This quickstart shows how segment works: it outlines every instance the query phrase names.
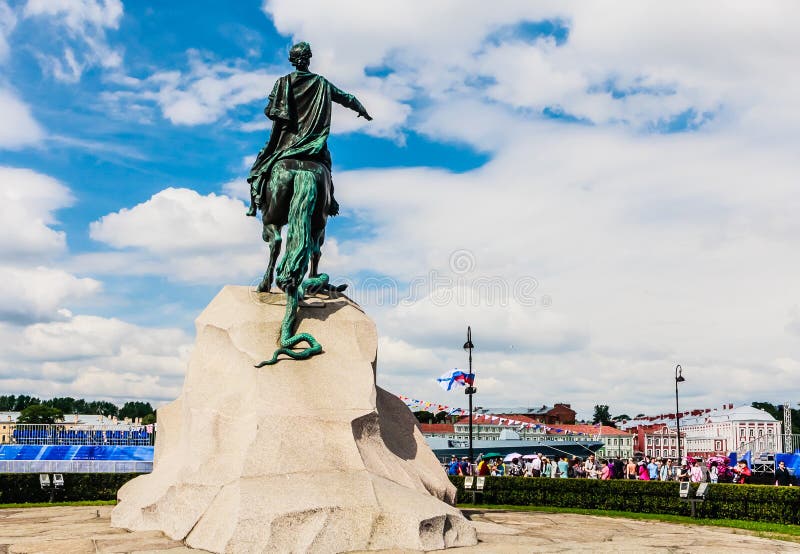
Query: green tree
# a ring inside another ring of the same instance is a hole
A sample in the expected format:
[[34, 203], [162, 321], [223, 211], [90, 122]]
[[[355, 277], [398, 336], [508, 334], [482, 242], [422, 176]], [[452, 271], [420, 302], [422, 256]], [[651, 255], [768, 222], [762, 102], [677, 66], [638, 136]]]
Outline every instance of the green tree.
[[156, 414], [156, 412], [145, 415], [142, 419], [142, 424], [146, 425], [155, 423], [157, 419]]
[[446, 423], [448, 420], [448, 413], [445, 411], [438, 411], [434, 417], [435, 422], [438, 423]]
[[112, 417], [118, 415], [119, 409], [115, 404], [107, 401], [93, 401], [86, 404], [86, 412], [92, 414], [98, 414]]
[[609, 425], [614, 426], [614, 422], [611, 418], [608, 405], [594, 405], [594, 414], [592, 422], [594, 424], [600, 423], [603, 425]]
[[420, 423], [433, 423], [435, 415], [430, 412], [423, 410], [414, 412], [415, 417], [417, 418]]
[[128, 418], [133, 419], [146, 416], [155, 412], [149, 402], [131, 401], [125, 403], [118, 413], [118, 418]]
[[632, 418], [627, 414], [621, 414], [619, 415], [615, 416], [612, 418], [615, 422], [616, 421], [630, 420]]
[[752, 402], [752, 407], [765, 411], [775, 418], [779, 420], [783, 420], [783, 407], [774, 405], [770, 403], [764, 402]]
[[0, 398], [0, 411], [13, 411], [15, 405], [16, 399], [15, 395], [2, 395]]
[[21, 412], [26, 408], [31, 405], [36, 404], [40, 404], [41, 402], [38, 398], [25, 395], [18, 395], [15, 401], [13, 410]]
[[59, 409], [41, 404], [32, 404], [21, 411], [16, 423], [43, 424], [51, 424], [63, 420], [63, 413]]
[[75, 413], [75, 399], [71, 397], [57, 397], [49, 400], [42, 401], [42, 404], [48, 406], [56, 408], [62, 411], [62, 413], [67, 414]]
[[[775, 405], [765, 402], [753, 402], [751, 405], [755, 408], [764, 410], [775, 418], [783, 423], [784, 416], [783, 415], [783, 405]], [[782, 432], [789, 434], [800, 434], [800, 410], [795, 409], [791, 409], [792, 419], [792, 430], [785, 430]]]

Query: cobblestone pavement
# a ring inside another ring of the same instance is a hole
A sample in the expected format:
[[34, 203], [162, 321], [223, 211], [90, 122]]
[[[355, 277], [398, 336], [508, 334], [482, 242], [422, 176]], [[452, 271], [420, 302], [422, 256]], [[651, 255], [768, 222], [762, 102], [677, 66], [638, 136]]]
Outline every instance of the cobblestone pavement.
[[[800, 544], [756, 537], [743, 531], [719, 528], [571, 514], [528, 512], [466, 511], [478, 530], [480, 542], [476, 547], [447, 550], [448, 554], [563, 552], [623, 552], [672, 553], [800, 552]], [[135, 553], [198, 554], [202, 551], [188, 549], [179, 542], [171, 540], [159, 532], [130, 532], [110, 527], [111, 506], [86, 506], [13, 509], [0, 510], [0, 554], [42, 553], [55, 554], [88, 553]]]

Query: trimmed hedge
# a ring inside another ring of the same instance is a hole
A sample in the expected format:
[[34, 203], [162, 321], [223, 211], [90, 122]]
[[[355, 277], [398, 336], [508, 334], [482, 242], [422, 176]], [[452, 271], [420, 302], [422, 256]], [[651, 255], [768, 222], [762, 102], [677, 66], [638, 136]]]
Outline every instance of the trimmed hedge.
[[[64, 473], [64, 487], [55, 492], [55, 501], [112, 500], [116, 499], [117, 491], [128, 481], [141, 474], [124, 474], [108, 473], [78, 474]], [[19, 503], [48, 502], [50, 498], [50, 491], [41, 489], [38, 474], [0, 474], [0, 503]]]
[[[548, 506], [683, 515], [691, 515], [691, 505], [679, 498], [679, 483], [653, 481], [533, 478], [515, 477], [487, 477], [483, 494], [476, 497], [478, 502], [487, 504]], [[722, 484], [709, 484], [706, 502], [696, 504], [697, 516], [703, 518], [748, 520], [800, 525], [800, 487], [786, 487]], [[472, 503], [472, 494], [463, 489], [463, 476], [449, 476], [458, 489], [457, 500], [459, 504]], [[698, 486], [692, 483], [691, 497]]]

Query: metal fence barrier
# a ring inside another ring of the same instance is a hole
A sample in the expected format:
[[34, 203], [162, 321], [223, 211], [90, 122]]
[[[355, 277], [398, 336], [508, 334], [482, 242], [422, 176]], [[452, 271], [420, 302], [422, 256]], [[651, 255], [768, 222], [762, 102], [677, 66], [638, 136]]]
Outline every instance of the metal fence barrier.
[[152, 426], [140, 426], [113, 424], [105, 425], [75, 425], [53, 424], [17, 424], [12, 433], [10, 444], [29, 445], [108, 445], [131, 446], [150, 446], [154, 444], [155, 433]]
[[109, 461], [87, 460], [0, 460], [0, 473], [150, 473], [153, 469], [153, 461]]

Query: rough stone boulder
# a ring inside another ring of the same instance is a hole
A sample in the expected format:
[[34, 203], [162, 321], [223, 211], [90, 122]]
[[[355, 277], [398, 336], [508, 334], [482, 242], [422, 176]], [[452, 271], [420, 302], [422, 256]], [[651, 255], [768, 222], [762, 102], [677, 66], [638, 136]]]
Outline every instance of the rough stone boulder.
[[245, 287], [226, 286], [197, 319], [197, 338], [180, 397], [159, 410], [154, 471], [130, 481], [119, 492], [119, 503], [112, 513], [112, 526], [136, 530], [160, 530], [190, 546], [214, 552], [336, 552], [395, 548], [425, 550], [476, 544], [474, 527], [453, 506], [455, 491], [415, 425], [415, 418], [399, 399], [375, 386], [377, 335], [375, 325], [356, 304], [344, 297], [326, 300], [313, 298], [301, 310], [300, 331], [312, 333], [323, 345], [324, 353], [304, 361], [286, 360], [258, 370], [253, 365], [273, 354], [284, 309], [283, 294], [257, 294]]

